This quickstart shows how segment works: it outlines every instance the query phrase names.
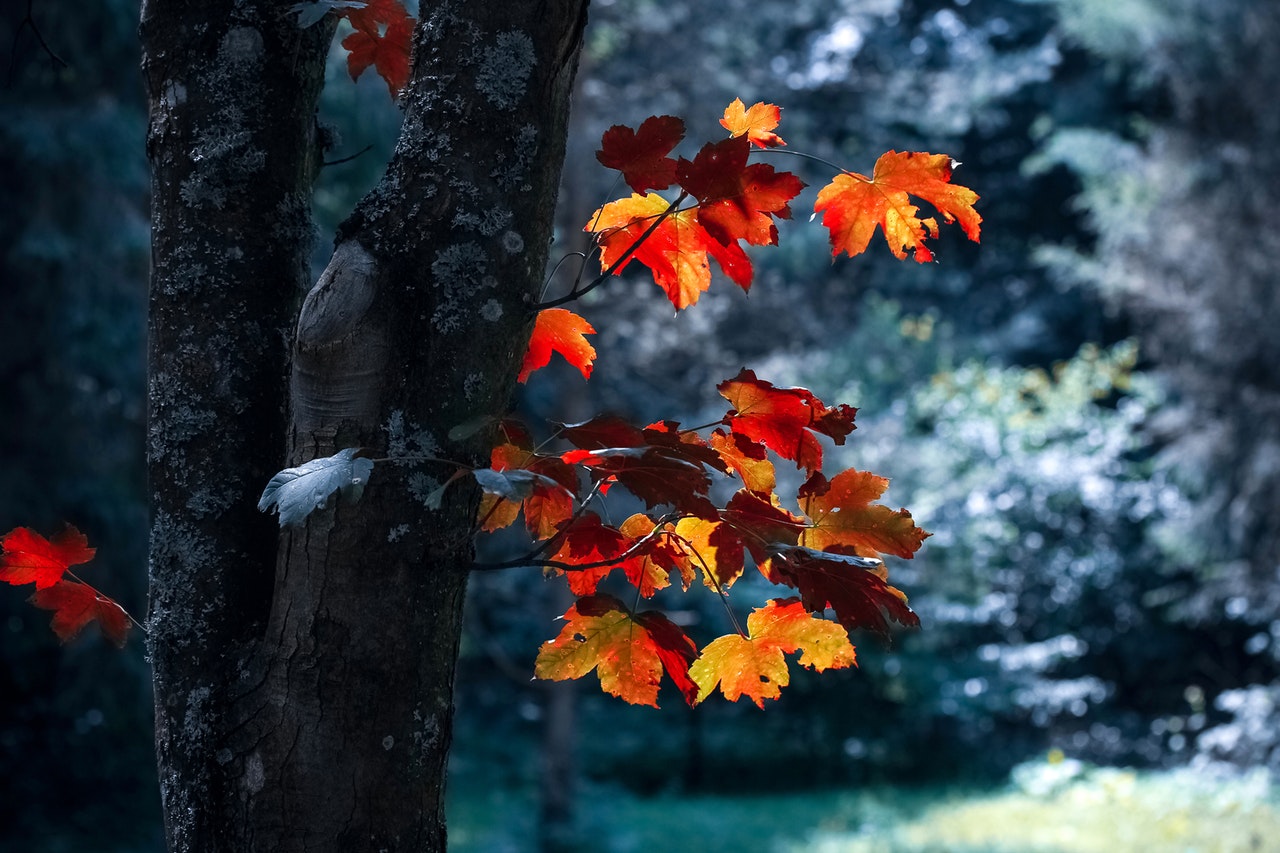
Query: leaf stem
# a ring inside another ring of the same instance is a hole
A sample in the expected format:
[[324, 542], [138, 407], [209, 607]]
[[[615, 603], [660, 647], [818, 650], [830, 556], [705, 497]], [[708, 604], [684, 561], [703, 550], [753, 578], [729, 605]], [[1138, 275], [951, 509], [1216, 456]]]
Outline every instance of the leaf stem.
[[559, 298], [535, 304], [533, 309], [541, 310], [574, 301], [602, 284], [622, 266], [628, 262], [642, 244], [648, 239], [664, 220], [677, 211], [680, 204], [690, 195], [686, 192], [682, 191], [679, 197], [669, 205], [665, 211], [655, 217], [654, 222], [625, 250], [621, 256], [595, 279], [585, 286], [580, 288], [577, 281], [569, 293]]
[[830, 161], [818, 156], [804, 152], [789, 149], [777, 148], [769, 148], [754, 152], [760, 154], [780, 154], [794, 156], [814, 161], [820, 163], [833, 169], [840, 173], [862, 178], [860, 174], [844, 168]]
[[68, 576], [77, 582], [87, 587], [100, 599], [106, 600], [113, 604], [123, 612], [131, 623], [137, 627], [144, 635], [148, 635], [149, 633], [147, 628], [114, 599], [106, 595], [91, 584], [89, 584], [69, 569], [64, 571], [64, 576]]
[[620, 554], [613, 557], [588, 563], [566, 563], [554, 560], [537, 560], [537, 555], [545, 551], [546, 546], [568, 529], [569, 523], [554, 536], [544, 541], [544, 546], [524, 556], [499, 563], [473, 563], [471, 568], [486, 571], [535, 566], [543, 568], [553, 568], [563, 571], [578, 571], [618, 565], [636, 555], [643, 546], [659, 535], [671, 532], [664, 529], [666, 525], [683, 517], [678, 514], [668, 514], [657, 519], [654, 529], [633, 543], [630, 547]]

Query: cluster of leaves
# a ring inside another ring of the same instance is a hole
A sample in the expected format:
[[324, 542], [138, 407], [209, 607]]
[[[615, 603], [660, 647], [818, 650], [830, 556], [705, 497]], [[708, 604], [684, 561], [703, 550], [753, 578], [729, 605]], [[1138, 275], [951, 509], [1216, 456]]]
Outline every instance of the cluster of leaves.
[[[882, 553], [910, 559], [927, 536], [907, 511], [875, 503], [889, 484], [883, 477], [849, 468], [828, 479], [822, 472], [822, 435], [841, 445], [854, 428], [854, 408], [827, 405], [803, 388], [778, 388], [746, 369], [717, 388], [731, 407], [718, 422], [688, 430], [668, 420], [641, 429], [609, 416], [555, 430], [571, 449], [546, 453], [519, 424], [505, 423], [489, 469], [474, 472], [486, 494], [479, 521], [486, 531], [511, 525], [521, 514], [538, 548], [525, 560], [562, 574], [579, 599], [567, 612], [561, 634], [541, 647], [535, 667], [538, 677], [561, 680], [597, 671], [604, 690], [633, 703], [655, 705], [664, 673], [692, 706], [719, 688], [728, 700], [746, 696], [760, 706], [789, 682], [784, 654], [801, 651], [800, 664], [820, 670], [850, 666], [856, 658], [847, 631], [861, 627], [887, 637], [890, 623], [918, 625], [901, 591], [888, 584]], [[618, 172], [633, 194], [596, 209], [584, 229], [595, 236], [602, 275], [540, 310], [520, 375], [521, 382], [558, 352], [589, 378], [596, 353], [584, 336], [595, 331], [584, 319], [558, 305], [577, 298], [636, 261], [647, 268], [678, 311], [695, 303], [711, 283], [711, 262], [746, 292], [755, 275], [746, 246], [777, 245], [777, 219], [791, 218], [790, 203], [806, 185], [795, 175], [749, 159], [753, 151], [781, 148], [779, 107], [733, 101], [720, 118], [729, 138], [705, 143], [691, 160], [671, 155], [686, 133], [681, 118], [653, 115], [635, 128], [619, 125], [605, 131], [597, 159]], [[819, 192], [815, 207], [830, 235], [833, 256], [862, 253], [879, 227], [896, 257], [932, 260], [924, 240], [939, 233], [935, 217], [920, 218], [910, 196], [925, 199], [976, 242], [980, 225], [975, 192], [950, 183], [953, 162], [946, 155], [889, 152], [877, 161], [871, 177], [843, 170]], [[678, 582], [686, 592], [698, 580], [724, 598], [745, 570], [748, 559], [768, 582], [795, 590], [799, 597], [770, 600], [748, 616], [747, 627], [699, 648], [681, 628], [657, 610], [636, 610], [596, 589], [608, 575], [624, 577], [638, 601]], [[621, 486], [646, 506], [614, 528], [593, 507], [613, 486]], [[772, 456], [794, 463], [807, 477], [788, 506], [779, 498]], [[712, 476], [737, 478], [742, 485], [721, 508], [711, 501]]]
[[78, 578], [69, 567], [89, 562], [97, 551], [89, 546], [86, 537], [73, 527], [68, 526], [51, 540], [27, 528], [16, 528], [0, 538], [0, 580], [13, 585], [35, 584], [35, 590], [31, 600], [36, 607], [53, 611], [52, 629], [63, 642], [75, 637], [88, 623], [97, 621], [103, 633], [119, 647], [124, 647], [132, 620], [119, 604]]
[[[856, 662], [848, 631], [861, 628], [888, 637], [891, 624], [919, 625], [902, 592], [889, 584], [881, 554], [911, 559], [927, 536], [907, 511], [877, 503], [889, 481], [856, 468], [825, 476], [821, 436], [841, 446], [855, 427], [856, 410], [848, 405], [829, 406], [807, 389], [776, 387], [746, 369], [716, 387], [729, 406], [720, 420], [690, 429], [668, 420], [639, 428], [611, 415], [555, 428], [552, 437], [536, 445], [528, 428], [510, 419], [499, 424], [489, 467], [477, 469], [445, 460], [456, 472], [427, 502], [437, 506], [449, 485], [469, 473], [483, 492], [477, 528], [492, 532], [524, 519], [534, 550], [502, 567], [537, 566], [565, 577], [577, 600], [564, 615], [564, 630], [541, 647], [535, 666], [538, 677], [560, 680], [597, 672], [604, 690], [633, 703], [655, 705], [665, 675], [692, 706], [719, 690], [728, 700], [777, 698], [789, 679], [785, 655], [800, 652], [800, 664], [822, 671]], [[618, 125], [605, 132], [597, 159], [619, 172], [634, 194], [597, 209], [584, 229], [595, 235], [602, 275], [539, 307], [519, 378], [522, 382], [559, 352], [589, 378], [596, 352], [584, 337], [595, 330], [584, 319], [559, 305], [578, 298], [638, 260], [679, 310], [694, 304], [711, 283], [710, 260], [746, 291], [754, 270], [744, 247], [778, 243], [776, 220], [791, 217], [790, 203], [806, 185], [795, 175], [749, 159], [754, 150], [780, 149], [778, 106], [733, 101], [720, 120], [730, 136], [704, 144], [692, 160], [670, 156], [686, 131], [680, 118], [652, 116], [635, 129]], [[950, 183], [952, 161], [945, 155], [890, 152], [879, 158], [871, 178], [843, 170], [819, 193], [815, 209], [830, 233], [833, 256], [863, 252], [878, 227], [896, 256], [930, 260], [925, 238], [938, 234], [936, 218], [919, 218], [909, 196], [923, 198], [978, 240], [977, 194]], [[3, 581], [37, 584], [35, 604], [55, 610], [54, 629], [64, 641], [95, 618], [109, 637], [122, 645], [131, 620], [116, 603], [77, 579], [65, 580], [66, 569], [93, 556], [82, 535], [70, 528], [51, 543], [21, 527], [4, 537]], [[396, 93], [407, 81], [412, 22], [396, 0], [324, 0], [297, 8], [304, 26], [333, 11], [349, 20], [356, 32], [344, 41], [353, 77], [372, 64]], [[281, 525], [300, 525], [336, 492], [357, 501], [376, 463], [363, 448], [349, 448], [273, 476], [258, 507], [278, 510]], [[657, 609], [639, 609], [639, 603], [676, 583], [686, 592], [699, 581], [722, 599], [738, 631], [699, 646], [679, 625]], [[749, 567], [795, 594], [754, 608], [742, 629], [728, 605], [728, 593]], [[645, 507], [613, 526], [602, 505], [616, 486]], [[788, 502], [778, 495], [774, 459], [792, 463], [806, 477]], [[721, 507], [712, 497], [715, 478], [735, 479], [741, 485]], [[634, 606], [599, 589], [610, 576], [629, 589]], [[675, 191], [671, 202], [654, 191]]]
[[[694, 304], [711, 284], [711, 261], [745, 293], [752, 284], [755, 270], [743, 246], [777, 245], [779, 236], [775, 220], [791, 218], [790, 204], [806, 185], [797, 175], [749, 160], [753, 150], [775, 150], [787, 144], [776, 132], [782, 111], [775, 104], [757, 103], [748, 108], [737, 98], [719, 120], [729, 138], [705, 143], [691, 160], [670, 156], [685, 134], [685, 122], [674, 116], [650, 116], [635, 129], [619, 124], [605, 131], [597, 158], [606, 167], [617, 170], [634, 193], [596, 209], [583, 229], [595, 236], [602, 273], [596, 280], [546, 304], [538, 316], [520, 381], [559, 352], [588, 378], [595, 353], [583, 336], [594, 331], [584, 318], [556, 306], [573, 300], [626, 269], [633, 259], [647, 268], [678, 311]], [[958, 222], [970, 240], [979, 240], [981, 218], [973, 206], [979, 197], [970, 189], [950, 182], [955, 163], [945, 154], [888, 151], [877, 159], [871, 177], [843, 170], [819, 191], [813, 212], [828, 230], [833, 256], [864, 253], [877, 228], [881, 229], [892, 253], [904, 260], [909, 250], [919, 263], [934, 260], [925, 240], [938, 235], [937, 217], [920, 217], [912, 196], [932, 203], [946, 222]], [[672, 201], [654, 191], [677, 191]]]
[[[492, 531], [512, 524], [522, 515], [531, 538], [541, 543], [533, 553], [512, 563], [540, 565], [564, 577], [579, 600], [568, 610], [560, 636], [542, 646], [535, 666], [538, 677], [560, 680], [598, 671], [603, 689], [630, 702], [655, 705], [664, 673], [691, 705], [702, 701], [718, 687], [731, 701], [744, 695], [760, 705], [789, 682], [783, 654], [802, 651], [801, 663], [821, 670], [851, 665], [855, 658], [847, 630], [861, 627], [887, 637], [891, 623], [918, 625], [902, 593], [889, 584], [880, 553], [911, 558], [928, 534], [915, 525], [909, 513], [876, 503], [889, 481], [851, 468], [828, 479], [822, 472], [822, 435], [841, 445], [854, 428], [855, 409], [844, 405], [829, 407], [805, 389], [776, 387], [747, 370], [717, 387], [730, 406], [720, 421], [690, 430], [668, 420], [641, 429], [609, 415], [557, 428], [554, 436], [570, 449], [548, 453], [516, 422], [503, 422], [503, 439], [491, 453], [491, 467], [474, 472], [485, 494], [480, 511], [481, 528]], [[638, 601], [678, 583], [686, 592], [699, 581], [726, 600], [749, 560], [768, 582], [795, 590], [798, 596], [770, 601], [747, 617], [747, 630], [713, 640], [700, 651], [685, 631], [657, 610], [637, 610], [597, 590], [606, 577], [623, 578]], [[623, 488], [646, 507], [614, 527], [596, 509], [615, 485]], [[807, 476], [788, 508], [777, 494], [774, 458], [791, 462]], [[715, 476], [738, 479], [742, 485], [722, 507], [709, 498]]]

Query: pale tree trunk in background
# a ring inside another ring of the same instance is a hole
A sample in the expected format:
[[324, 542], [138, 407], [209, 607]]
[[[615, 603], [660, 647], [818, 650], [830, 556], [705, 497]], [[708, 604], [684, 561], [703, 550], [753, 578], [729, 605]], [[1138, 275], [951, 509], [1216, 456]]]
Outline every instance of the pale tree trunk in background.
[[453, 471], [439, 465], [378, 465], [360, 502], [335, 501], [283, 535], [254, 507], [267, 478], [284, 466], [357, 445], [385, 455], [433, 455], [471, 464], [485, 458], [486, 435], [451, 442], [450, 428], [506, 409], [545, 269], [572, 82], [587, 0], [423, 4], [402, 136], [384, 179], [342, 227], [333, 259], [298, 315], [311, 245], [310, 190], [321, 159], [314, 135], [315, 110], [332, 26], [323, 23], [302, 31], [284, 5], [264, 0], [149, 0], [143, 11], [144, 68], [150, 97], [154, 227], [150, 322], [150, 460], [153, 508], [150, 643], [155, 673], [158, 753], [169, 846], [176, 851], [444, 850], [443, 783], [451, 730], [453, 680], [476, 497], [474, 488], [455, 483], [437, 511], [421, 499]]

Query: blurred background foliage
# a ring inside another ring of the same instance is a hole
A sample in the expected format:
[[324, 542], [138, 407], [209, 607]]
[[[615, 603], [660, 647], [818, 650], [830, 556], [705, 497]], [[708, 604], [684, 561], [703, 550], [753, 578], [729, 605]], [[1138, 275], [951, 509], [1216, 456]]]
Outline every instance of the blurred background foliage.
[[[591, 384], [555, 366], [533, 377], [520, 404], [526, 418], [574, 421], [605, 409], [644, 422], [664, 416], [699, 424], [724, 408], [713, 386], [747, 364], [765, 378], [859, 406], [859, 429], [828, 467], [856, 465], [894, 478], [888, 496], [934, 533], [916, 560], [890, 566], [925, 625], [885, 646], [861, 636], [857, 671], [800, 676], [768, 711], [715, 702], [691, 712], [670, 694], [662, 712], [624, 707], [588, 686], [530, 683], [532, 657], [566, 606], [565, 594], [532, 571], [477, 576], [460, 675], [451, 814], [454, 845], [462, 851], [739, 850], [1256, 849], [1280, 827], [1267, 771], [1280, 771], [1280, 365], [1277, 231], [1267, 224], [1280, 192], [1279, 5], [1245, 0], [594, 0], [574, 115], [555, 249], [584, 250], [582, 225], [611, 189], [592, 153], [605, 127], [663, 113], [685, 116], [693, 139], [719, 136], [718, 116], [732, 97], [781, 103], [788, 144], [866, 173], [887, 148], [948, 152], [962, 163], [956, 179], [982, 193], [983, 244], [944, 232], [934, 265], [896, 262], [882, 249], [830, 264], [824, 231], [803, 221], [815, 187], [798, 201], [779, 248], [756, 253], [757, 281], [748, 298], [723, 280], [682, 316], [638, 273], [592, 292], [580, 309], [597, 326], [600, 357]], [[7, 300], [1, 315], [0, 528], [76, 523], [100, 548], [93, 575], [137, 613], [145, 610], [144, 359], [147, 246], [145, 108], [137, 67], [136, 0], [36, 0], [30, 8], [59, 65], [23, 26], [26, 3], [7, 4], [0, 19], [6, 81], [0, 92], [0, 250]], [[40, 613], [12, 593], [0, 599], [0, 848], [32, 851], [159, 849], [147, 672], [140, 642], [121, 654], [90, 637], [59, 649]], [[374, 77], [352, 85], [335, 61], [320, 118], [332, 144], [316, 198], [318, 265], [344, 212], [381, 174], [400, 116]], [[696, 630], [723, 627], [716, 601], [667, 599]], [[826, 178], [798, 159], [769, 155], [816, 186]], [[483, 546], [493, 557], [519, 553], [520, 544], [498, 536]], [[1032, 837], [1018, 827], [1053, 827], [1065, 811], [1075, 826]], [[549, 286], [567, 288], [572, 258]]]

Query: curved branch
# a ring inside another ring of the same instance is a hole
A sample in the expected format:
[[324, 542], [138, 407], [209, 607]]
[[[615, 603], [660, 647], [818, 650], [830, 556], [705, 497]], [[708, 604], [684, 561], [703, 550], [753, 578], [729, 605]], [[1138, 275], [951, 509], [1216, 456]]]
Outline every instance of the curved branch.
[[556, 299], [537, 303], [533, 306], [535, 311], [558, 306], [575, 300], [599, 286], [631, 259], [640, 246], [652, 235], [663, 221], [677, 211], [679, 204], [688, 197], [688, 192], [682, 192], [676, 200], [670, 203], [667, 209], [656, 217], [653, 222], [623, 253], [618, 259], [585, 287], [579, 288], [575, 285], [567, 295]]

